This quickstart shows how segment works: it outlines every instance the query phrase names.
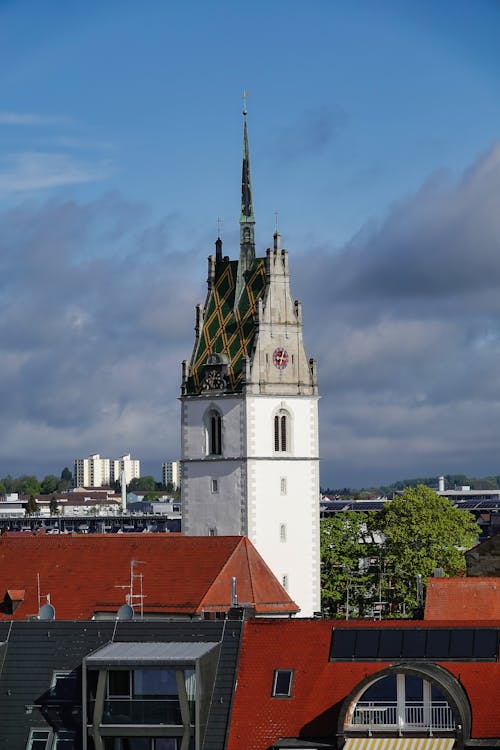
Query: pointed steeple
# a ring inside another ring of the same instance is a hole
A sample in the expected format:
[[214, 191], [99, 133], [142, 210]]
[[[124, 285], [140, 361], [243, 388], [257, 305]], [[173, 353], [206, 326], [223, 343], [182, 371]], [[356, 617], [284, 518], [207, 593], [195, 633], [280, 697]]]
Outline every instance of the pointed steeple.
[[246, 94], [243, 112], [244, 120], [243, 145], [242, 178], [241, 209], [240, 218], [240, 255], [238, 267], [238, 272], [235, 301], [237, 303], [242, 289], [245, 283], [245, 274], [250, 268], [255, 258], [255, 242], [254, 233], [255, 219], [253, 213], [253, 204], [251, 183], [250, 162], [247, 125]]

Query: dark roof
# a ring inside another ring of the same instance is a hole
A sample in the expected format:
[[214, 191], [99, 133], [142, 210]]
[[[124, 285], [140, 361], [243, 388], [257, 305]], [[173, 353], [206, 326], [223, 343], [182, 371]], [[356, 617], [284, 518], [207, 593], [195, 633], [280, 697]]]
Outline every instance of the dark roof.
[[265, 271], [265, 259], [259, 258], [254, 261], [250, 270], [236, 309], [234, 308], [238, 261], [224, 260], [217, 263], [215, 283], [209, 298], [199, 341], [192, 358], [190, 375], [186, 390], [186, 394], [200, 394], [204, 375], [205, 363], [210, 353], [225, 354], [229, 360], [228, 369], [228, 383], [227, 392], [240, 392], [242, 388], [242, 357], [251, 355], [256, 329], [255, 324], [257, 303], [264, 293], [266, 280]]
[[[84, 658], [113, 641], [118, 649], [128, 642], [133, 649], [139, 642], [144, 646], [161, 643], [168, 649], [170, 643], [183, 644], [187, 654], [197, 644], [205, 644], [205, 648], [214, 649], [220, 642], [220, 652], [213, 685], [208, 685], [208, 719], [203, 750], [222, 748], [227, 730], [241, 630], [241, 621], [148, 621], [128, 622], [99, 621], [79, 622], [58, 621], [48, 622], [0, 622], [0, 750], [25, 748], [30, 728], [49, 728], [52, 721], [67, 730], [74, 729], [81, 738], [81, 666]], [[61, 713], [54, 709], [54, 701], [49, 692], [54, 671], [68, 671], [75, 678], [65, 697], [70, 700]]]

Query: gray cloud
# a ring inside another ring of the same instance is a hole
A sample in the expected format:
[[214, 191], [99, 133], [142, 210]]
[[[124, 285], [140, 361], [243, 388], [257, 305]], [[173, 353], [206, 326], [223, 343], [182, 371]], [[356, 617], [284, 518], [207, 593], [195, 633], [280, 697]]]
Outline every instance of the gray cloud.
[[[413, 476], [461, 471], [478, 475], [497, 472], [500, 435], [500, 219], [495, 200], [500, 188], [500, 145], [495, 145], [460, 177], [436, 172], [416, 194], [391, 207], [384, 219], [366, 225], [340, 250], [330, 249], [327, 242], [300, 255], [289, 242], [293, 294], [303, 300], [307, 350], [319, 363], [322, 485], [359, 486]], [[179, 455], [178, 397], [181, 360], [190, 356], [193, 341], [194, 305], [204, 299], [205, 257], [212, 249], [211, 239], [202, 249], [187, 246], [180, 252], [178, 238], [184, 234], [184, 218], [175, 212], [152, 224], [144, 207], [132, 205], [114, 193], [89, 203], [48, 201], [42, 204], [26, 202], [0, 215], [0, 397], [3, 407], [0, 416], [0, 472], [23, 470], [49, 472], [93, 451], [112, 456], [129, 451], [143, 460], [145, 469], [159, 474], [161, 460]]]
[[416, 194], [392, 207], [383, 221], [366, 225], [337, 254], [320, 247], [315, 254], [319, 273], [301, 271], [306, 259], [298, 259], [299, 278], [303, 279], [307, 321], [328, 321], [311, 336], [319, 361], [322, 396], [322, 454], [325, 458], [324, 472], [330, 485], [347, 484], [359, 485], [406, 476], [458, 471], [474, 474], [497, 473], [500, 436], [500, 380], [497, 375], [500, 365], [500, 219], [496, 201], [500, 186], [500, 144], [496, 144], [457, 180], [442, 172], [431, 177]]

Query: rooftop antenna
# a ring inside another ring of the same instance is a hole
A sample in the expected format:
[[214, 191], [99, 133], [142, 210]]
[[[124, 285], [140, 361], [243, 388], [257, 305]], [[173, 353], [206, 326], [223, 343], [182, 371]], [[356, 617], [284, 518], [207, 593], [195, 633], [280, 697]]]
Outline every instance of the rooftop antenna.
[[220, 217], [217, 217], [217, 235], [219, 239], [221, 236], [221, 231], [222, 221]]
[[[129, 589], [129, 593], [126, 594], [126, 602], [132, 609], [135, 612], [134, 608], [137, 604], [139, 607], [141, 620], [143, 618], [144, 612], [144, 600], [145, 596], [143, 593], [143, 573], [135, 573], [135, 566], [139, 564], [146, 564], [142, 561], [133, 559], [130, 563], [130, 580], [129, 584], [123, 585], [116, 585], [117, 588]], [[139, 593], [134, 593], [134, 587], [137, 579], [139, 582]]]

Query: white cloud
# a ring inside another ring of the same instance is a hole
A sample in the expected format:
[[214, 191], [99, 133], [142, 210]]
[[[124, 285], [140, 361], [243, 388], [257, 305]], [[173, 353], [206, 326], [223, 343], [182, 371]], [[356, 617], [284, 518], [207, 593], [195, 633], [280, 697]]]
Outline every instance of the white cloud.
[[7, 193], [16, 193], [74, 184], [92, 182], [105, 179], [111, 174], [111, 163], [107, 161], [101, 161], [97, 163], [86, 163], [75, 159], [70, 155], [59, 153], [25, 152], [11, 156], [3, 167], [0, 164], [0, 192]]
[[68, 118], [56, 116], [47, 116], [30, 113], [6, 112], [0, 112], [0, 125], [33, 126], [55, 125], [68, 124]]

